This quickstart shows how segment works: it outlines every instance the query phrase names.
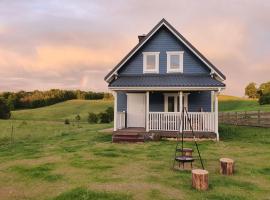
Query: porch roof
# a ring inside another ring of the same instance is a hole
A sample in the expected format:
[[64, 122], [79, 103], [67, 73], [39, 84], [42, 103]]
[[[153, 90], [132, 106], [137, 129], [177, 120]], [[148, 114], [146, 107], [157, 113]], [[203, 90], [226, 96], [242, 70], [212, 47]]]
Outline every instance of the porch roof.
[[225, 84], [215, 79], [208, 75], [199, 75], [177, 74], [145, 74], [143, 75], [122, 75], [120, 76], [109, 84], [109, 87], [225, 87]]

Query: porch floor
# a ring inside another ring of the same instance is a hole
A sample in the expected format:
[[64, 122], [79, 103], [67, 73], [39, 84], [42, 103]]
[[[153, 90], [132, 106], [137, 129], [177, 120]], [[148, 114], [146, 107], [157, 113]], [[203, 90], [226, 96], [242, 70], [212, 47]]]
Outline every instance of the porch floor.
[[[178, 131], [152, 131], [146, 132], [146, 129], [142, 127], [128, 127], [130, 128], [126, 128], [118, 130], [113, 132], [114, 136], [121, 135], [135, 135], [148, 136], [152, 134], [153, 133], [159, 133], [161, 137], [170, 138], [174, 138], [178, 136]], [[196, 138], [215, 139], [216, 139], [216, 134], [213, 132], [194, 132]], [[193, 138], [192, 132], [188, 131], [184, 131], [184, 138]]]

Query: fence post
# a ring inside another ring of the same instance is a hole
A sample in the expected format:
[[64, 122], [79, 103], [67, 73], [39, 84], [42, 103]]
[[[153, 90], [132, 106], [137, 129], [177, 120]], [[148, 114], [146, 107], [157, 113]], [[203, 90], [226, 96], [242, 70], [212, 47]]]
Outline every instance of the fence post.
[[261, 122], [260, 118], [261, 118], [260, 110], [258, 110], [258, 126], [260, 126], [260, 120]]
[[238, 124], [238, 114], [236, 110], [235, 114], [236, 122], [235, 122], [237, 126]]
[[224, 122], [224, 116], [222, 111], [221, 113], [221, 120], [223, 124]]
[[247, 125], [247, 111], [245, 111], [244, 114], [244, 125]]

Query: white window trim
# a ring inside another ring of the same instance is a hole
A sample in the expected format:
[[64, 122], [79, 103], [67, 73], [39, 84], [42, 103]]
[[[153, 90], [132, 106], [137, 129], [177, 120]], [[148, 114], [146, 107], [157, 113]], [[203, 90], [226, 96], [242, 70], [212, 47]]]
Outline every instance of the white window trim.
[[[143, 73], [159, 73], [159, 56], [160, 52], [143, 52]], [[147, 63], [146, 61], [146, 57], [149, 55], [154, 55], [155, 57], [155, 68], [150, 70], [146, 68]]]
[[[175, 93], [164, 93], [164, 112], [168, 112], [168, 97], [174, 97], [174, 112], [177, 112], [179, 106], [178, 103], [177, 99], [179, 96], [179, 94]], [[183, 107], [184, 105], [183, 110], [185, 107], [188, 111], [188, 97], [189, 93], [183, 93], [183, 105], [184, 103]]]
[[174, 112], [177, 112], [177, 100], [178, 94], [176, 93], [165, 93], [164, 96], [164, 111], [167, 112], [168, 112], [168, 98], [170, 97], [174, 97]]
[[[183, 73], [183, 57], [184, 51], [169, 51], [165, 52], [167, 53], [167, 73]], [[171, 59], [171, 55], [179, 55], [179, 68], [177, 69], [171, 69], [171, 65], [169, 64], [171, 64], [170, 59]]]

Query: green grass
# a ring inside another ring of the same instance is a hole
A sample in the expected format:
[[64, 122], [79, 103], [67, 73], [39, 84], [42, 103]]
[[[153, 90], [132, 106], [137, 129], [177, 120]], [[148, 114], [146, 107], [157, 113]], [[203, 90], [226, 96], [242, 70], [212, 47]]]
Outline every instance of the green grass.
[[[269, 165], [270, 155], [270, 129], [260, 128], [225, 126], [220, 127], [221, 142], [206, 141], [198, 142], [206, 169], [209, 171], [209, 179], [210, 187], [207, 192], [199, 192], [191, 188], [190, 184], [191, 178], [189, 171], [171, 171], [172, 157], [175, 146], [175, 141], [148, 142], [141, 144], [111, 144], [111, 133], [101, 130], [111, 128], [112, 124], [104, 124], [92, 125], [85, 123], [80, 124], [80, 127], [69, 125], [65, 125], [61, 122], [39, 121], [24, 121], [19, 120], [7, 121], [0, 120], [0, 192], [1, 200], [26, 199], [37, 200], [102, 199], [155, 199], [159, 200], [166, 199], [195, 199], [270, 199], [270, 169]], [[228, 177], [219, 175], [219, 161], [220, 157], [230, 157], [236, 161], [236, 172], [234, 176]], [[195, 148], [193, 142], [185, 142], [185, 146]], [[13, 139], [11, 140], [11, 127], [12, 123], [14, 128]], [[199, 162], [195, 161], [195, 166], [200, 167]]]
[[107, 192], [100, 192], [88, 190], [84, 188], [75, 188], [70, 191], [63, 193], [55, 198], [53, 199], [56, 200], [73, 200], [77, 199], [90, 200], [127, 200], [131, 199], [129, 195], [125, 195], [117, 193]]
[[65, 102], [64, 102], [45, 107], [33, 109], [29, 109], [14, 111], [12, 113], [12, 117], [13, 119], [22, 120], [39, 120], [62, 121], [65, 119], [74, 120], [75, 116], [79, 113], [83, 121], [87, 120], [88, 113], [91, 112], [97, 113], [103, 111], [109, 106], [113, 106], [113, 104], [111, 100], [70, 100]]
[[219, 111], [255, 111], [259, 110], [264, 111], [270, 111], [270, 105], [260, 105], [258, 102], [258, 100], [242, 98], [238, 97], [224, 95], [220, 95], [219, 98]]
[[45, 164], [38, 166], [32, 167], [20, 166], [22, 165], [14, 166], [13, 166], [9, 169], [13, 172], [15, 172], [27, 178], [43, 180], [47, 181], [52, 182], [56, 181], [62, 178], [62, 175], [56, 174], [52, 174], [51, 172], [53, 169], [53, 167], [51, 163], [47, 163], [49, 164]]
[[[23, 199], [40, 200], [70, 200], [107, 199], [111, 200], [126, 199], [138, 200], [143, 199], [197, 200], [210, 199], [233, 200], [270, 199], [270, 169], [269, 165], [270, 155], [270, 129], [250, 127], [220, 126], [220, 134], [221, 142], [205, 141], [198, 142], [206, 169], [209, 171], [209, 190], [205, 192], [200, 192], [190, 188], [191, 176], [189, 171], [177, 171], [171, 170], [172, 158], [175, 147], [175, 141], [166, 141], [131, 144], [111, 144], [111, 133], [103, 129], [112, 128], [112, 124], [91, 124], [85, 123], [65, 125], [62, 121], [66, 118], [73, 119], [75, 115], [79, 113], [85, 122], [88, 112], [99, 112], [105, 110], [108, 105], [112, 105], [112, 101], [75, 101], [66, 102], [43, 108], [17, 111], [13, 112], [13, 120], [0, 120], [0, 199], [7, 200]], [[220, 109], [231, 110], [251, 108], [257, 108], [256, 102], [248, 100], [227, 97], [220, 101]], [[219, 161], [220, 157], [230, 157], [236, 161], [236, 172], [234, 176], [223, 176], [219, 174]], [[185, 146], [195, 148], [193, 142], [185, 142]], [[199, 161], [195, 161], [195, 167], [200, 167]]]

